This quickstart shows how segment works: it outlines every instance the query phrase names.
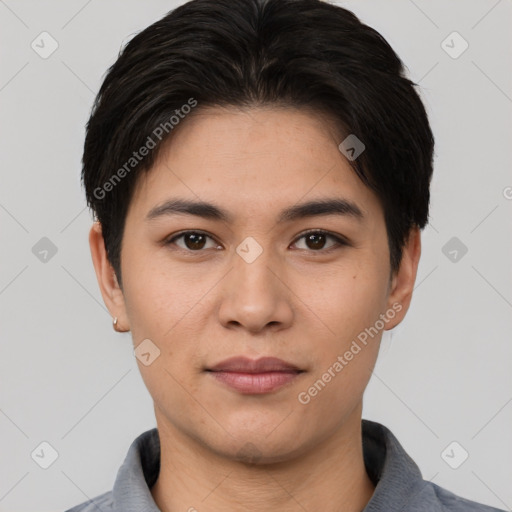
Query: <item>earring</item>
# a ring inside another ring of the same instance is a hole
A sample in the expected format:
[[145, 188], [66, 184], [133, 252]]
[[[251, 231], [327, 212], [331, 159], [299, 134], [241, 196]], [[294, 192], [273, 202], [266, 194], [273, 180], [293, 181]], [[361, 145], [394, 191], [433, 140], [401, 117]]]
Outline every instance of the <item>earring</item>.
[[131, 330], [129, 329], [120, 329], [118, 325], [118, 319], [117, 317], [113, 317], [113, 327], [116, 332], [125, 333], [123, 332], [128, 332]]

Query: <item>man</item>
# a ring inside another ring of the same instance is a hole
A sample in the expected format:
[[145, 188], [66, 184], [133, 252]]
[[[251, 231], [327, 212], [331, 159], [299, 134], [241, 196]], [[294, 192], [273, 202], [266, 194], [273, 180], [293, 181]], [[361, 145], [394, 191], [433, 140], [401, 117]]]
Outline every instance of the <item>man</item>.
[[88, 203], [97, 219], [90, 231], [91, 252], [101, 292], [118, 332], [131, 332], [141, 374], [154, 402], [157, 428], [141, 434], [132, 444], [112, 490], [71, 511], [317, 511], [485, 511], [498, 510], [463, 499], [423, 479], [418, 468], [386, 426], [362, 419], [362, 397], [378, 355], [381, 333], [399, 324], [409, 308], [421, 251], [420, 230], [427, 224], [434, 141], [425, 110], [397, 55], [380, 35], [346, 10], [318, 0], [195, 0], [182, 5], [132, 39], [105, 77], [87, 128], [82, 175]]

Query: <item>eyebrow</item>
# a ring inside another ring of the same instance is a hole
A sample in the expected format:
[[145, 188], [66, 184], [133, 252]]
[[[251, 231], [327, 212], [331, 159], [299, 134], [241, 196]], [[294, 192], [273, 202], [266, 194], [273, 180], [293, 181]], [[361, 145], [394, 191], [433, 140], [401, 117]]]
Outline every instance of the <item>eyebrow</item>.
[[[324, 198], [326, 199], [314, 200], [294, 205], [281, 211], [278, 218], [278, 222], [283, 223], [310, 217], [330, 215], [348, 216], [361, 221], [364, 217], [362, 210], [354, 202], [340, 198]], [[149, 221], [160, 217], [181, 214], [192, 215], [211, 220], [221, 221], [229, 223], [233, 221], [233, 216], [226, 210], [212, 203], [201, 201], [195, 201], [180, 199], [170, 199], [161, 204], [156, 206], [150, 210], [145, 219]]]

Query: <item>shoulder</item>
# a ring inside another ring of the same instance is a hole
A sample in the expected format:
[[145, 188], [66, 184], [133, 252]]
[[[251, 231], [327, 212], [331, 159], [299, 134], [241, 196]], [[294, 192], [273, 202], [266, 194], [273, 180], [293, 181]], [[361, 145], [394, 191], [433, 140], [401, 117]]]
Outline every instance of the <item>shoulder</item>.
[[418, 466], [404, 449], [398, 440], [388, 428], [381, 424], [367, 420], [363, 420], [363, 452], [367, 473], [376, 485], [374, 493], [364, 512], [398, 511], [407, 512], [503, 512], [504, 509], [495, 508], [461, 497], [430, 481], [425, 481]]
[[446, 512], [503, 512], [504, 509], [499, 509], [470, 500], [457, 495], [438, 485], [430, 482], [426, 482], [424, 497], [426, 504], [437, 505], [439, 511]]
[[103, 512], [113, 510], [113, 506], [112, 491], [107, 491], [109, 492], [104, 493], [75, 506], [72, 508], [65, 511], [66, 512], [97, 512], [100, 510]]

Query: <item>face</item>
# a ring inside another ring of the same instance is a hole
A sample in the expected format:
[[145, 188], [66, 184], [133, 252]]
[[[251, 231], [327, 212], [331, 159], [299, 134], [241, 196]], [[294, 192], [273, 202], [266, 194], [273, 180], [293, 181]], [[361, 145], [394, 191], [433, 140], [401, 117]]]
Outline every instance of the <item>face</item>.
[[[341, 139], [331, 122], [308, 112], [291, 109], [257, 109], [245, 110], [213, 108], [199, 111], [181, 124], [148, 174], [140, 178], [128, 212], [121, 251], [122, 292], [112, 278], [97, 225], [91, 231], [92, 254], [105, 301], [121, 327], [131, 330], [135, 348], [145, 340], [148, 366], [138, 359], [141, 374], [154, 401], [158, 426], [195, 442], [222, 457], [237, 458], [248, 445], [254, 447], [261, 461], [278, 461], [297, 456], [334, 435], [341, 425], [360, 412], [362, 397], [377, 356], [382, 332], [399, 324], [408, 307], [419, 255], [419, 236], [413, 232], [398, 273], [390, 275], [389, 251], [383, 212], [377, 197], [361, 182], [338, 149]], [[267, 356], [283, 360], [281, 366], [254, 368], [221, 366], [225, 371], [210, 371], [233, 356], [256, 360]], [[183, 203], [176, 211], [176, 201], [209, 203], [213, 206], [193, 209]], [[309, 208], [306, 204], [321, 201], [324, 205]]]

